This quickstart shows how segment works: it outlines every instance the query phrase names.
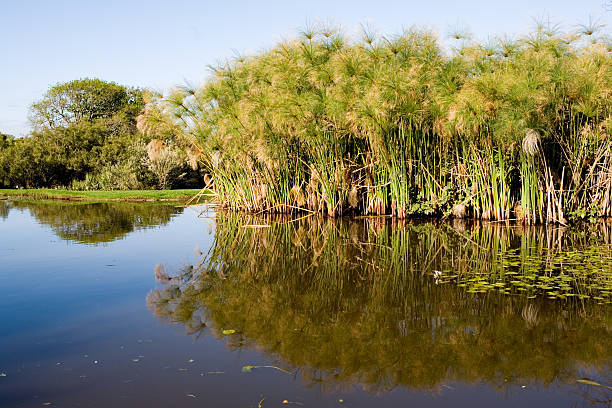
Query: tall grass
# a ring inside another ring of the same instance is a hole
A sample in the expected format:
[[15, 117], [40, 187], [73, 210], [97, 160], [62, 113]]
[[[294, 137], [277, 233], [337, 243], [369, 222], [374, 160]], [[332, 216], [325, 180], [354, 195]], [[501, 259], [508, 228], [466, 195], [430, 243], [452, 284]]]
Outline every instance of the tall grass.
[[200, 87], [176, 87], [169, 95], [152, 98], [140, 123], [169, 124], [198, 150], [221, 202], [229, 208], [282, 213], [312, 211], [334, 216], [352, 213], [396, 216], [452, 214], [494, 220], [517, 218], [526, 223], [552, 222], [565, 223], [567, 218], [595, 217], [611, 215], [612, 50], [609, 41], [588, 30], [581, 33], [556, 33], [542, 25], [531, 34], [513, 41], [503, 40], [481, 44], [461, 40], [451, 55], [446, 55], [432, 32], [411, 28], [396, 36], [378, 37], [365, 32], [361, 39], [350, 39], [334, 28], [305, 29], [298, 38], [284, 42], [255, 56], [238, 58], [212, 68], [213, 75]]

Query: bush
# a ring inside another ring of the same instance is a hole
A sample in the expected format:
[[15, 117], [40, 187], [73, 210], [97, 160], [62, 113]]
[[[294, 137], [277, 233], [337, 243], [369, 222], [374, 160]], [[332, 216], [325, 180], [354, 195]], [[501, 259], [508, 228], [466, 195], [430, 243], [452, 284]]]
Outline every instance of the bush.
[[123, 190], [142, 189], [144, 186], [138, 179], [137, 173], [134, 168], [134, 164], [128, 161], [107, 166], [97, 173], [88, 173], [82, 181], [74, 180], [70, 187], [75, 190]]
[[146, 168], [154, 174], [157, 180], [157, 186], [161, 189], [169, 188], [174, 182], [186, 175], [180, 172], [185, 166], [178, 152], [171, 144], [167, 144], [155, 139], [147, 146], [148, 155], [144, 158], [143, 163]]

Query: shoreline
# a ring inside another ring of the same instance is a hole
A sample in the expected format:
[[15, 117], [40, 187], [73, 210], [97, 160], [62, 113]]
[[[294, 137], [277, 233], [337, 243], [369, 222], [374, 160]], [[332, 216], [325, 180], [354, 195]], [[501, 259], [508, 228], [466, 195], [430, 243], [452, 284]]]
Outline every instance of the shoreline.
[[201, 191], [201, 189], [159, 190], [99, 190], [87, 191], [67, 190], [45, 189], [0, 189], [0, 200], [5, 200], [13, 198], [49, 199], [61, 201], [93, 201], [116, 202], [175, 202], [186, 201], [193, 197]]

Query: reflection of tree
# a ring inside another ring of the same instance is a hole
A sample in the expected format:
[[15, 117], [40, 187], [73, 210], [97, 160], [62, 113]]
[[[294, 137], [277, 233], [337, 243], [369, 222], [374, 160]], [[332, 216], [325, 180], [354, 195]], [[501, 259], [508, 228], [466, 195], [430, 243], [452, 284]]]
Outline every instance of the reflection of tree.
[[121, 238], [133, 231], [163, 225], [169, 222], [173, 215], [178, 213], [182, 210], [172, 205], [149, 204], [137, 203], [74, 203], [27, 201], [17, 200], [12, 205], [16, 207], [27, 208], [34, 217], [42, 224], [49, 225], [60, 238], [81, 243], [91, 243], [110, 242]]
[[[575, 301], [553, 302], [540, 298], [530, 299], [525, 296], [504, 296], [497, 293], [471, 294], [456, 286], [437, 284], [430, 272], [451, 261], [455, 267], [490, 268], [492, 244], [510, 247], [519, 244], [529, 248], [547, 246], [548, 231], [541, 229], [438, 227], [432, 224], [391, 225], [383, 222], [326, 222], [321, 220], [281, 223], [219, 216], [215, 244], [202, 264], [183, 267], [173, 279], [162, 267], [155, 271], [164, 286], [148, 294], [147, 301], [154, 314], [165, 320], [185, 324], [189, 333], [200, 333], [206, 325], [219, 335], [223, 329], [236, 329], [237, 333], [230, 336], [230, 347], [255, 347], [277, 357], [283, 365], [298, 369], [305, 381], [331, 389], [357, 382], [374, 391], [386, 391], [400, 385], [417, 388], [434, 389], [449, 381], [459, 380], [471, 383], [486, 381], [500, 388], [529, 383], [547, 384], [557, 380], [571, 382], [580, 377], [580, 365], [609, 371], [612, 358], [612, 317], [609, 306]], [[590, 240], [588, 235], [566, 235], [559, 239], [568, 245]], [[263, 229], [242, 228], [244, 224], [266, 224], [271, 226]]]
[[8, 216], [9, 210], [10, 208], [8, 202], [5, 200], [0, 200], [0, 218], [2, 219], [6, 219]]

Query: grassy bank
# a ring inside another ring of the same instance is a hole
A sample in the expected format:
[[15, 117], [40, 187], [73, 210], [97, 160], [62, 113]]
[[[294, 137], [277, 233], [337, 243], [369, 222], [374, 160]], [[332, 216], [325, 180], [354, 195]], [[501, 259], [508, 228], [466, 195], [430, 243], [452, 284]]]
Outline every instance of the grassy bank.
[[182, 87], [147, 105], [144, 116], [149, 118], [148, 132], [183, 134], [199, 151], [220, 201], [231, 208], [255, 212], [320, 212], [333, 217], [346, 214], [384, 214], [402, 218], [414, 215], [451, 215], [489, 220], [519, 219], [525, 223], [564, 223], [570, 219], [612, 216], [612, 46], [609, 39], [599, 36], [595, 27], [583, 27], [573, 32], [562, 33], [555, 26], [541, 25], [529, 35], [477, 43], [457, 32], [453, 37], [453, 52], [449, 54], [432, 32], [412, 28], [396, 36], [378, 36], [364, 31], [362, 38], [349, 38], [334, 28], [305, 29], [300, 36], [252, 57], [241, 57], [213, 69], [214, 75], [200, 88]]
[[95, 201], [186, 201], [198, 193], [199, 189], [158, 190], [121, 190], [99, 191], [81, 191], [54, 189], [0, 189], [0, 197], [24, 197], [40, 199], [49, 199]]

